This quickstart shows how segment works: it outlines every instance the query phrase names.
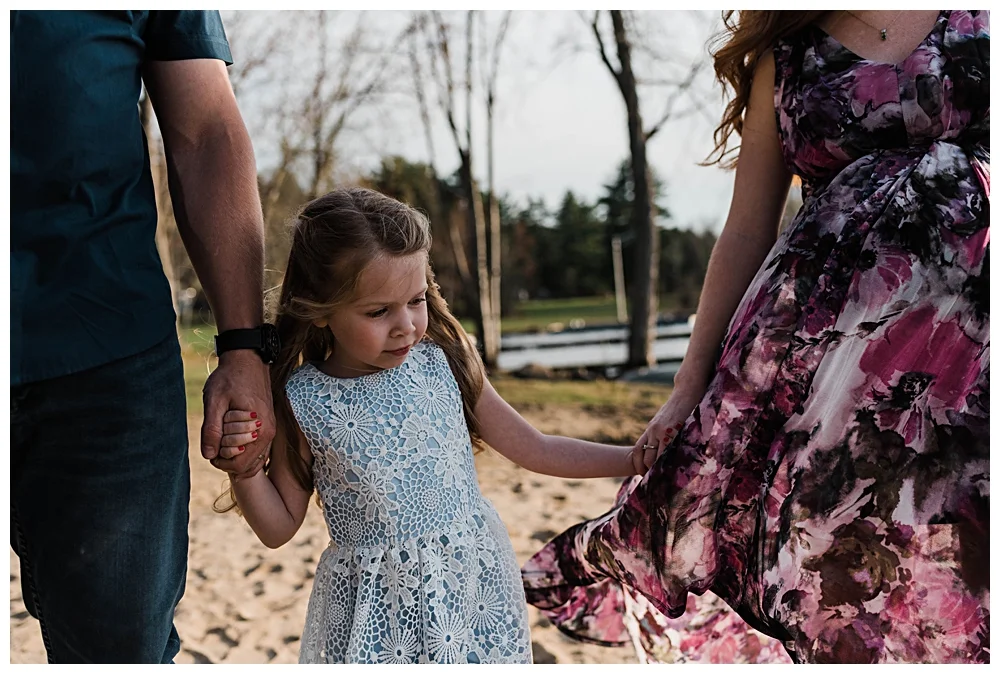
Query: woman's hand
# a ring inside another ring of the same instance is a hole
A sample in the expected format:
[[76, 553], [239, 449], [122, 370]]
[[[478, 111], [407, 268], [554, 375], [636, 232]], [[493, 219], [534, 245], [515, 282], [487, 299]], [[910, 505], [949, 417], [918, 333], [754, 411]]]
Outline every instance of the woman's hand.
[[707, 379], [687, 384], [677, 384], [666, 402], [653, 417], [644, 432], [635, 445], [634, 452], [643, 457], [647, 468], [661, 456], [666, 448], [678, 434], [684, 423], [701, 400], [707, 388]]
[[645, 474], [653, 463], [652, 459], [648, 460], [645, 455], [647, 451], [653, 450], [643, 450], [638, 447], [630, 447], [625, 453], [626, 461], [632, 470], [631, 474], [640, 476]]

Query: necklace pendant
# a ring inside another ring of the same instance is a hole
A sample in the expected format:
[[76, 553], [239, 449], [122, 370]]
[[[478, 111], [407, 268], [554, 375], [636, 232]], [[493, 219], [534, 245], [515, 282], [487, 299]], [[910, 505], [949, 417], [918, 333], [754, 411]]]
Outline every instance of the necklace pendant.
[[882, 41], [886, 41], [887, 39], [887, 33], [886, 29], [881, 29], [880, 32], [880, 37]]

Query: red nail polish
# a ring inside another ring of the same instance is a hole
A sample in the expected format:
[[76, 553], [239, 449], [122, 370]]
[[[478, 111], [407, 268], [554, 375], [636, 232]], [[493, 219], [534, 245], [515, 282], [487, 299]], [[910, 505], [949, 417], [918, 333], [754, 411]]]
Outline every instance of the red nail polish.
[[238, 449], [239, 452], [243, 452], [245, 451], [245, 447], [244, 446], [240, 446]]
[[262, 422], [261, 420], [257, 420], [256, 423], [256, 425], [258, 428], [262, 426]]
[[251, 419], [255, 419], [258, 416], [256, 412], [251, 412], [250, 415]]
[[259, 437], [258, 436], [257, 430], [252, 432], [252, 437], [255, 438]]

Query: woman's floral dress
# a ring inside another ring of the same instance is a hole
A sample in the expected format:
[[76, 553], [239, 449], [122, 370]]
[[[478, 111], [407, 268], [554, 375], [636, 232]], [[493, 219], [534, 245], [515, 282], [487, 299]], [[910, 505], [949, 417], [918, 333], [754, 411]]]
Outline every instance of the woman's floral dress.
[[[989, 14], [975, 11], [943, 11], [929, 36], [896, 66], [862, 59], [815, 26], [777, 43], [775, 99], [784, 158], [803, 185], [803, 207], [770, 252], [733, 317], [708, 391], [668, 450], [644, 477], [626, 482], [612, 511], [562, 533], [521, 569], [528, 600], [571, 636], [609, 643], [637, 643], [652, 660], [757, 661], [785, 657], [773, 647], [778, 643], [798, 662], [989, 662]], [[747, 629], [719, 598], [761, 634]]]

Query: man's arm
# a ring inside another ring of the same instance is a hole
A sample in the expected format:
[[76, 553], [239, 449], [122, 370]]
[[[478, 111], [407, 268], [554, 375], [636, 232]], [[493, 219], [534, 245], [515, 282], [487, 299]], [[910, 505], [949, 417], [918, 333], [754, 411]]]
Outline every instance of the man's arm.
[[[167, 162], [170, 192], [178, 228], [211, 306], [218, 330], [257, 327], [263, 320], [263, 224], [252, 145], [236, 103], [223, 61], [212, 59], [149, 62], [142, 73], [161, 130]], [[237, 350], [224, 353], [204, 388], [205, 418], [202, 429], [202, 454], [218, 468], [242, 477], [250, 477], [261, 467], [275, 430], [268, 368], [254, 351]], [[234, 459], [224, 459], [219, 454], [223, 415], [230, 409], [253, 410], [263, 422], [256, 441]]]

